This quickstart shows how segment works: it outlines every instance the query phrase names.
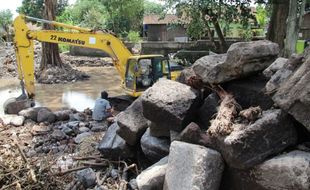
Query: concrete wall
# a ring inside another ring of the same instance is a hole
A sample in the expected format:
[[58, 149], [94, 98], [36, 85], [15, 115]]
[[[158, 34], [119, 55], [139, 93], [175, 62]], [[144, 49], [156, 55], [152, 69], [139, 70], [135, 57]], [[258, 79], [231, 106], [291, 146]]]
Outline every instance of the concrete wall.
[[[179, 42], [165, 41], [166, 42], [160, 41], [156, 41], [142, 42], [141, 45], [141, 54], [162, 54], [167, 56], [170, 53], [175, 53], [180, 50], [202, 51], [207, 51], [211, 50], [216, 52], [213, 48], [212, 43], [208, 40], [202, 40], [200, 41], [185, 42], [183, 43]], [[70, 54], [72, 55], [93, 56], [98, 56], [100, 57], [107, 56], [107, 54], [103, 53], [99, 50], [95, 50], [87, 48], [75, 47], [71, 47], [70, 50]], [[237, 39], [232, 39], [226, 41], [229, 47], [232, 43], [234, 43], [240, 41]], [[134, 45], [133, 43], [125, 43], [125, 44], [130, 51]]]

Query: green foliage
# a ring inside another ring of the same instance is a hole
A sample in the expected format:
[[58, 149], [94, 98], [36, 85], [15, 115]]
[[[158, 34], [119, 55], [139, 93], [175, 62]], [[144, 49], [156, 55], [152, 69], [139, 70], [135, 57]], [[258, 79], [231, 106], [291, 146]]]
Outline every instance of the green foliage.
[[167, 7], [174, 9], [176, 9], [179, 16], [183, 16], [185, 15], [191, 18], [189, 24], [188, 22], [189, 34], [192, 37], [197, 37], [197, 33], [195, 29], [201, 32], [198, 36], [206, 32], [201, 23], [208, 23], [211, 27], [213, 23], [225, 23], [226, 28], [230, 23], [240, 23], [245, 27], [249, 25], [249, 18], [253, 18], [253, 15], [251, 13], [250, 6], [251, 0], [207, 0], [209, 1], [203, 0], [167, 0]]
[[131, 30], [138, 31], [142, 25], [143, 11], [143, 0], [78, 0], [73, 6], [67, 7], [65, 11], [56, 19], [60, 22], [76, 25], [80, 25], [84, 27], [99, 29], [106, 29], [111, 30], [115, 33], [119, 35], [124, 34], [126, 38], [128, 32]]
[[68, 45], [62, 44], [58, 44], [59, 50], [61, 53], [66, 52], [68, 52], [70, 48], [70, 46]]
[[256, 8], [256, 12], [255, 16], [258, 23], [260, 27], [260, 28], [264, 28], [266, 26], [267, 22], [267, 11], [263, 5], [258, 5]]
[[239, 35], [243, 40], [247, 41], [251, 41], [251, 40], [253, 37], [253, 33], [250, 27], [244, 27], [240, 30], [239, 31]]
[[107, 23], [107, 28], [114, 31], [116, 34], [120, 34], [125, 32], [129, 32], [129, 30], [135, 30], [135, 31], [139, 30], [142, 24], [143, 12], [144, 7], [143, 6], [143, 0], [101, 0], [106, 9], [108, 14]]
[[[12, 23], [12, 19], [13, 15], [9, 9], [5, 10], [1, 10], [0, 13], [0, 26], [5, 32], [7, 37], [6, 38], [7, 41], [11, 40], [10, 39], [9, 34], [10, 36], [9, 32], [10, 33], [9, 27]], [[1, 40], [1, 36], [4, 34], [0, 34], [0, 38]]]
[[153, 2], [148, 0], [144, 0], [144, 15], [146, 15], [155, 14], [160, 15], [164, 13], [164, 6], [158, 3]]
[[130, 30], [128, 33], [127, 37], [129, 41], [130, 42], [137, 43], [141, 41], [141, 40], [139, 32]]
[[187, 29], [187, 33], [192, 39], [196, 40], [200, 39], [206, 35], [205, 27], [206, 29], [205, 23], [201, 17], [199, 12], [193, 11], [195, 12], [191, 12], [190, 16], [192, 17], [191, 23], [188, 25]]
[[0, 13], [0, 24], [2, 28], [3, 26], [3, 29], [5, 29], [10, 25], [12, 24], [12, 19], [13, 15], [9, 9], [5, 10], [1, 10]]
[[[34, 17], [39, 18], [43, 18], [44, 4], [44, 0], [23, 0], [21, 6], [17, 8], [17, 12], [23, 14]], [[62, 13], [68, 5], [68, 0], [57, 0], [56, 16], [58, 16], [62, 14]]]

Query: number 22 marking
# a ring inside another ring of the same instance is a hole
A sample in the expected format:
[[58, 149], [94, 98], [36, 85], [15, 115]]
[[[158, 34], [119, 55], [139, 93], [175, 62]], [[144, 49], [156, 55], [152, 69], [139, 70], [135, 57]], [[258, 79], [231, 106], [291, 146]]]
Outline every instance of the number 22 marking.
[[57, 38], [57, 36], [55, 35], [51, 35], [50, 39], [52, 40], [56, 40]]

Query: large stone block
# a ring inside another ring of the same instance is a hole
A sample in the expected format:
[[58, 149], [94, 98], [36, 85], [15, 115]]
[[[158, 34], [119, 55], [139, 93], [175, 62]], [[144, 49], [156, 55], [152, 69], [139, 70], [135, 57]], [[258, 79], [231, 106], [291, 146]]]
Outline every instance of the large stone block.
[[2, 119], [4, 125], [8, 125], [21, 126], [24, 124], [25, 117], [24, 116], [12, 115], [2, 115], [0, 119]]
[[139, 190], [162, 190], [163, 188], [164, 180], [166, 172], [166, 169], [168, 165], [168, 157], [164, 157], [159, 161], [146, 169], [143, 171], [137, 176], [136, 180], [138, 187]]
[[50, 110], [47, 108], [42, 108], [38, 111], [37, 118], [37, 122], [46, 122], [51, 123], [55, 122], [56, 118], [55, 114]]
[[257, 120], [253, 123], [246, 126], [240, 125], [235, 125], [233, 131], [229, 135], [225, 136], [219, 135], [210, 137], [213, 143], [209, 144], [220, 152], [228, 165], [233, 168], [246, 169], [261, 163], [268, 157], [279, 153], [289, 146], [296, 144], [297, 140], [297, 134], [293, 123], [287, 114], [277, 108], [276, 110], [272, 110], [264, 111], [260, 119]]
[[22, 110], [18, 113], [18, 115], [23, 116], [27, 119], [30, 119], [36, 122], [37, 121], [37, 117], [39, 110], [43, 107], [32, 107], [30, 108], [29, 108]]
[[168, 155], [169, 153], [170, 142], [169, 138], [164, 137], [158, 138], [160, 137], [154, 137], [150, 135], [150, 129], [148, 128], [144, 134], [141, 139], [141, 147], [143, 152], [146, 156], [150, 160], [155, 162]]
[[263, 70], [269, 66], [277, 57], [279, 53], [279, 48], [277, 44], [265, 40], [260, 41], [246, 42], [240, 42], [232, 44], [228, 50], [227, 54], [206, 56], [201, 58], [194, 63], [193, 68], [194, 72], [206, 83], [216, 83], [216, 84], [228, 81], [249, 75]]
[[269, 78], [279, 70], [284, 67], [284, 66], [288, 60], [287, 58], [280, 57], [278, 58], [267, 68], [263, 71], [264, 76], [269, 77]]
[[310, 153], [301, 151], [293, 151], [272, 158], [253, 168], [248, 170], [242, 170], [230, 169], [226, 171], [225, 170], [224, 181], [222, 189], [237, 190], [249, 190], [247, 189], [256, 190], [310, 190]]
[[200, 107], [198, 115], [199, 115], [199, 120], [202, 128], [207, 130], [210, 125], [210, 121], [212, 118], [217, 112], [218, 111], [217, 108], [219, 105], [220, 99], [217, 95], [216, 93], [213, 93], [206, 97], [203, 104], [201, 107]]
[[127, 143], [131, 145], [135, 145], [139, 142], [141, 137], [146, 130], [148, 126], [147, 119], [143, 116], [142, 103], [141, 98], [138, 98], [124, 111], [117, 115], [117, 122], [120, 128], [117, 132], [118, 135], [124, 139]]
[[283, 66], [272, 75], [270, 79], [267, 83], [265, 89], [266, 87], [266, 93], [268, 94], [272, 94], [277, 91], [280, 86], [286, 81], [288, 80], [301, 64], [303, 59], [303, 57], [298, 55], [292, 55], [283, 65]]
[[281, 85], [281, 86], [273, 97], [274, 102], [281, 108], [291, 114], [295, 119], [301, 123], [310, 131], [310, 114], [309, 116], [310, 110], [310, 96], [309, 98], [310, 90], [310, 85], [309, 87], [310, 79], [310, 58], [308, 58], [306, 62], [305, 61], [287, 81]]
[[11, 98], [7, 100], [3, 103], [4, 113], [9, 114], [17, 114], [22, 110], [32, 107], [34, 104], [34, 102], [33, 101], [28, 99]]
[[224, 163], [222, 159], [221, 154], [216, 151], [199, 145], [195, 145], [178, 141], [174, 141], [171, 145], [170, 152], [168, 160], [168, 166], [166, 172], [164, 186], [164, 190], [190, 190], [188, 189], [203, 190], [207, 189], [210, 190], [216, 190], [219, 188], [224, 167]]
[[145, 117], [158, 125], [177, 131], [181, 131], [191, 120], [199, 105], [198, 92], [190, 87], [184, 84], [166, 79], [162, 79], [157, 82], [150, 88], [142, 94], [143, 113]]
[[158, 125], [153, 122], [149, 121], [148, 124], [148, 125], [150, 129], [150, 135], [154, 137], [170, 137], [170, 129], [165, 127], [163, 127], [160, 125]]
[[118, 159], [119, 157], [124, 158], [130, 158], [134, 156], [132, 149], [126, 142], [126, 141], [119, 136], [117, 135], [116, 131], [117, 131], [119, 127], [116, 122], [109, 127], [101, 141], [99, 142], [98, 149], [104, 156], [105, 157], [114, 159]]

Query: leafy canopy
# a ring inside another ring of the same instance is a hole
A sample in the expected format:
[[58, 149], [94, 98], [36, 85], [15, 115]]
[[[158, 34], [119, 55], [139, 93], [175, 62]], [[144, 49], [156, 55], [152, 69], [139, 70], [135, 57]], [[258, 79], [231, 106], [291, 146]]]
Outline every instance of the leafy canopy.
[[165, 9], [163, 5], [158, 3], [153, 2], [148, 0], [145, 0], [144, 3], [144, 15], [155, 14], [159, 15], [163, 14]]
[[190, 22], [188, 25], [188, 32], [189, 36], [196, 38], [202, 36], [206, 33], [205, 28], [205, 24], [224, 23], [228, 24], [231, 23], [240, 23], [245, 26], [249, 26], [249, 18], [253, 18], [250, 7], [251, 0], [198, 0], [167, 0], [167, 7], [177, 10], [177, 14], [180, 16], [185, 16], [189, 17]]
[[0, 13], [0, 24], [2, 28], [3, 26], [3, 29], [6, 29], [11, 23], [12, 25], [12, 19], [13, 15], [9, 9], [5, 9], [7, 10], [1, 10]]
[[[23, 0], [21, 6], [17, 8], [17, 12], [20, 13], [30, 16], [38, 18], [43, 18], [44, 2], [44, 0]], [[68, 5], [68, 0], [57, 0], [56, 16], [60, 15], [65, 9]]]

